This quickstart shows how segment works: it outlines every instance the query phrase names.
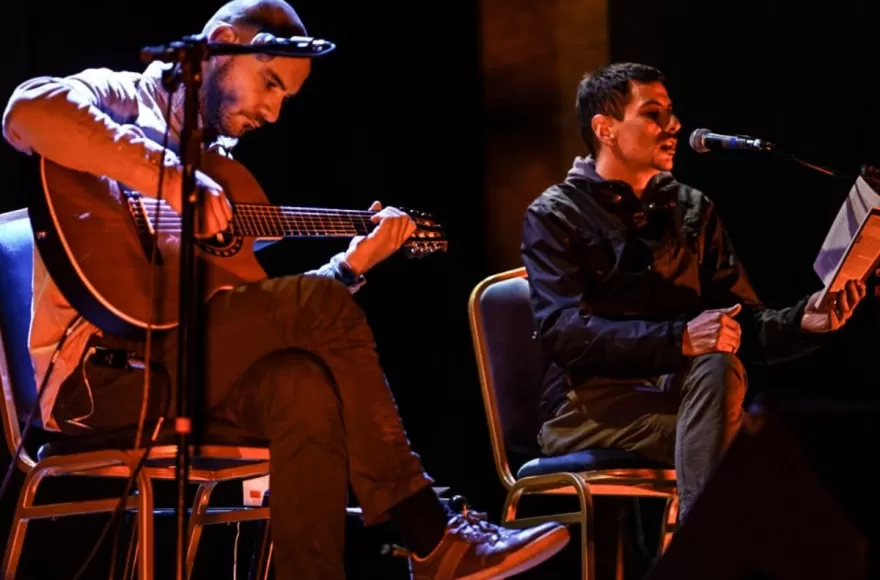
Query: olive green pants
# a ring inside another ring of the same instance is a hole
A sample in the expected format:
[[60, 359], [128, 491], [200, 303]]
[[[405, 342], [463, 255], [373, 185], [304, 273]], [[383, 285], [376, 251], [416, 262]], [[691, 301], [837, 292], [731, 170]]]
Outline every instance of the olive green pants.
[[615, 379], [593, 378], [571, 390], [568, 399], [555, 416], [544, 424], [539, 435], [539, 442], [546, 455], [559, 455], [585, 449], [612, 448], [635, 452], [653, 460], [663, 462], [675, 467], [680, 500], [679, 518], [683, 520], [743, 421], [742, 405], [746, 390], [746, 373], [739, 359], [733, 354], [713, 353], [692, 358], [680, 373], [647, 379]]

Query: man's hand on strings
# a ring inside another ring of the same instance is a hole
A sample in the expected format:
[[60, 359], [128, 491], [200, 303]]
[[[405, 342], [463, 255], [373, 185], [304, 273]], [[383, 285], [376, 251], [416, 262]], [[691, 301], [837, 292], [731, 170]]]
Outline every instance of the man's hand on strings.
[[371, 221], [377, 225], [367, 236], [356, 236], [351, 242], [345, 254], [345, 260], [354, 274], [358, 276], [363, 274], [390, 256], [403, 246], [416, 229], [414, 221], [404, 212], [391, 206], [383, 208], [380, 202], [375, 201], [368, 210], [378, 212], [371, 216]]
[[[226, 230], [233, 214], [232, 206], [223, 189], [216, 181], [201, 171], [195, 173], [196, 185], [203, 193], [203, 205], [197, 209], [195, 229], [197, 238], [209, 238]], [[182, 176], [178, 174], [172, 178], [163, 193], [163, 198], [179, 216], [183, 216], [183, 202], [181, 196], [181, 182]]]

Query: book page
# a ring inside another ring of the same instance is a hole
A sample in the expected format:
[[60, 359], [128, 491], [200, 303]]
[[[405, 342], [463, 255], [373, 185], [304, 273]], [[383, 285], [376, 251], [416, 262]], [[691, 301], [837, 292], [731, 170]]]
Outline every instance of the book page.
[[827, 288], [841, 265], [842, 260], [866, 218], [873, 208], [880, 208], [880, 195], [862, 177], [858, 177], [847, 198], [838, 213], [830, 229], [814, 263], [814, 270]]

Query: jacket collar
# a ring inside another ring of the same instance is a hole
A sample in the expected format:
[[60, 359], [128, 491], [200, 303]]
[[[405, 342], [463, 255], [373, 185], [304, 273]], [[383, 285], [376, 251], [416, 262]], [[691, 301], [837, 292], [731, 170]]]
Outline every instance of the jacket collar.
[[572, 168], [568, 172], [566, 181], [586, 181], [589, 186], [585, 189], [603, 205], [612, 207], [616, 210], [628, 210], [632, 213], [641, 212], [648, 212], [672, 208], [678, 204], [677, 193], [679, 184], [670, 172], [663, 172], [656, 175], [650, 180], [642, 197], [638, 198], [629, 184], [623, 181], [605, 179], [597, 173], [594, 159], [590, 156], [575, 158]]

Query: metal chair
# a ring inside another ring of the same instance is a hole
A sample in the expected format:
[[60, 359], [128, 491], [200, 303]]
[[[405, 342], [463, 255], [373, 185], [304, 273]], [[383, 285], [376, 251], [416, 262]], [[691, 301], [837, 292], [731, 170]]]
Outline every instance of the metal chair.
[[[469, 318], [497, 475], [508, 492], [501, 517], [504, 525], [524, 527], [548, 521], [580, 524], [582, 577], [587, 580], [595, 578], [592, 496], [666, 497], [666, 509], [659, 553], [668, 543], [678, 504], [674, 469], [643, 458], [636, 454], [614, 449], [585, 450], [557, 457], [542, 457], [537, 445], [537, 436], [540, 427], [539, 408], [544, 365], [542, 352], [536, 338], [525, 268], [519, 268], [490, 276], [475, 286], [469, 300]], [[525, 518], [515, 517], [522, 497], [534, 494], [577, 496], [580, 509], [576, 512]], [[527, 459], [513, 476], [511, 469], [509, 453]], [[618, 537], [618, 578], [622, 567], [622, 548]]]
[[[116, 508], [119, 498], [34, 505], [38, 485], [47, 477], [80, 476], [107, 478], [128, 478], [145, 451], [132, 449], [136, 429], [123, 429], [93, 436], [61, 437], [40, 447], [35, 459], [23, 448], [17, 464], [25, 474], [4, 556], [2, 578], [15, 578], [29, 520], [108, 512]], [[34, 248], [31, 227], [25, 209], [0, 215], [0, 271], [4, 276], [0, 291], [0, 381], [3, 393], [2, 416], [7, 445], [13, 453], [20, 440], [20, 424], [37, 402], [37, 390], [28, 346]], [[206, 525], [268, 519], [269, 508], [209, 508], [210, 497], [218, 483], [262, 476], [269, 472], [268, 442], [226, 423], [206, 422], [203, 444], [192, 458], [190, 481], [198, 485], [188, 529], [187, 578], [191, 575], [202, 530]], [[154, 577], [153, 480], [173, 480], [175, 476], [174, 460], [176, 451], [171, 425], [161, 431], [145, 465], [136, 480], [136, 494], [127, 498], [126, 509], [137, 513], [138, 555], [138, 579], [147, 580]], [[42, 428], [41, 423], [30, 428]]]

